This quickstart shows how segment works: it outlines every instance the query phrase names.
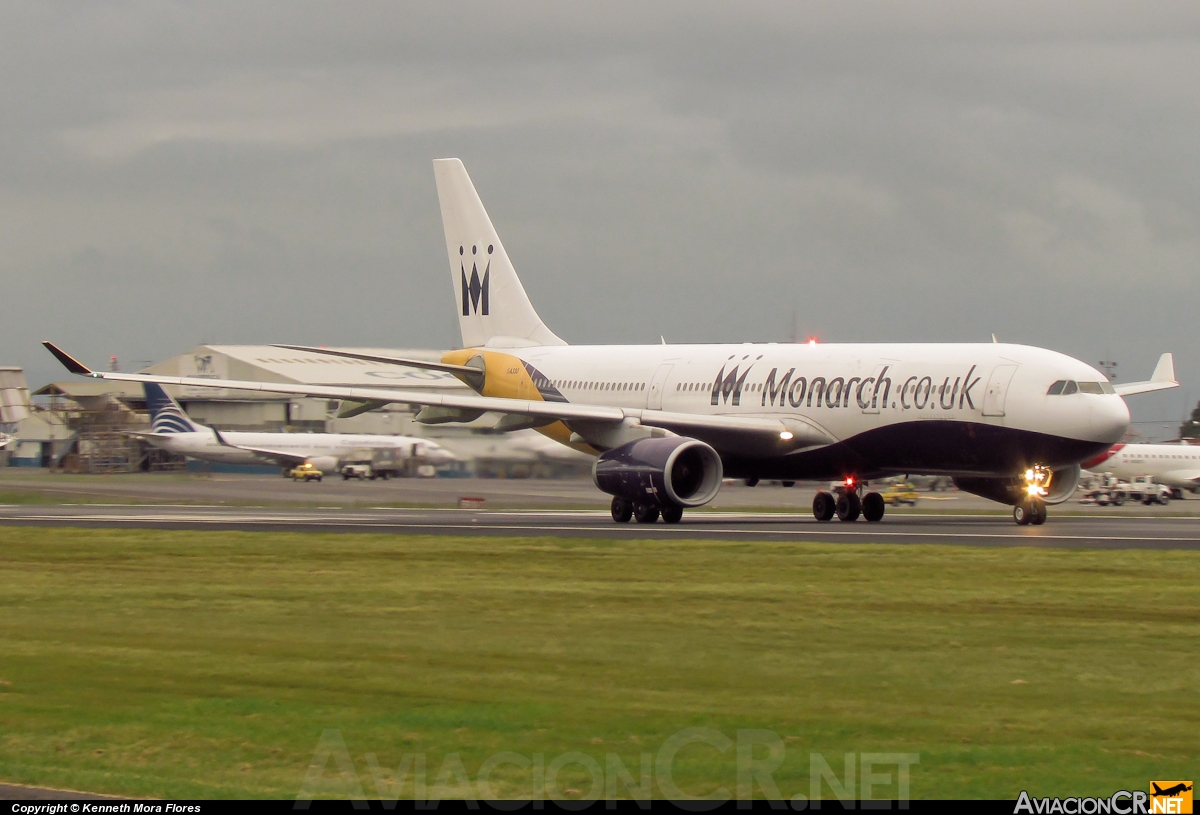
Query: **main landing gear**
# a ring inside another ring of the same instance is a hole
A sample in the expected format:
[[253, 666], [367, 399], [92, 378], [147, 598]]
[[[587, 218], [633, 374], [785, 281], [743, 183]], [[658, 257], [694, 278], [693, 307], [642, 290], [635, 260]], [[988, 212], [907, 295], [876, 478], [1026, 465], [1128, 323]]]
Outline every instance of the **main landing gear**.
[[1052, 477], [1052, 473], [1049, 469], [1038, 465], [1025, 470], [1024, 477], [1025, 485], [1024, 496], [1013, 508], [1014, 521], [1019, 525], [1041, 525], [1045, 523], [1048, 513], [1044, 498], [1048, 494], [1048, 490]]
[[613, 497], [611, 504], [611, 513], [613, 520], [619, 523], [627, 523], [632, 519], [643, 524], [651, 524], [656, 522], [660, 516], [665, 523], [676, 524], [681, 521], [683, 514], [683, 507], [673, 503], [663, 505], [635, 502], [619, 497]]
[[882, 496], [877, 492], [870, 492], [860, 496], [861, 489], [867, 485], [858, 483], [853, 477], [848, 477], [843, 484], [838, 486], [834, 493], [819, 491], [813, 501], [813, 515], [819, 522], [829, 521], [836, 515], [840, 521], [853, 522], [861, 516], [869, 522], [878, 522], [883, 518], [886, 506]]

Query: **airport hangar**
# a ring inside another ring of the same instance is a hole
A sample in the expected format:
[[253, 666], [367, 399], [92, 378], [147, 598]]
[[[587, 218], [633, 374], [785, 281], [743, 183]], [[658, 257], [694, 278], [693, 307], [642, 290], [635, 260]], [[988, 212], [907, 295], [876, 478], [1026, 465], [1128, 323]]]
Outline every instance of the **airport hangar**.
[[[532, 431], [501, 432], [492, 429], [500, 416], [488, 413], [471, 423], [430, 425], [415, 421], [416, 406], [397, 403], [351, 417], [339, 418], [340, 401], [226, 389], [168, 387], [193, 420], [225, 430], [268, 432], [313, 432], [411, 435], [434, 439], [453, 450], [476, 474], [538, 476], [580, 475], [590, 471], [591, 458], [564, 447]], [[205, 345], [143, 368], [138, 372], [168, 376], [202, 377], [296, 384], [333, 385], [373, 388], [474, 393], [451, 374], [345, 358], [303, 353], [266, 345]], [[42, 424], [54, 423], [53, 416], [71, 415], [65, 423], [88, 427], [73, 436], [114, 437], [116, 428], [104, 426], [109, 421], [144, 423], [145, 400], [140, 384], [72, 379], [45, 385], [31, 395], [50, 399], [50, 410], [41, 412]], [[367, 354], [438, 362], [444, 352], [426, 349], [337, 348]], [[29, 464], [44, 467], [48, 457], [57, 462], [66, 448], [59, 433]], [[33, 436], [24, 440], [22, 454], [36, 449]], [[100, 449], [103, 443], [81, 445], [89, 451]], [[131, 458], [128, 453], [110, 457], [119, 462]], [[102, 471], [102, 467], [83, 467], [85, 471]]]

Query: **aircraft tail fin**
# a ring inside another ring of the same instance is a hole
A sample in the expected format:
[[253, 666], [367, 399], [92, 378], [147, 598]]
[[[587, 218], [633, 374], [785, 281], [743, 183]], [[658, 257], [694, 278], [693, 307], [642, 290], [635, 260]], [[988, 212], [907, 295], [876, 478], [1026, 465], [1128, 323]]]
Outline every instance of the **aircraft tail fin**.
[[455, 157], [433, 161], [453, 286], [457, 302], [463, 346], [518, 347], [567, 344], [545, 326], [533, 307], [478, 195], [461, 161]]
[[191, 421], [178, 403], [159, 384], [142, 382], [150, 417], [153, 432], [160, 434], [172, 434], [197, 432], [203, 429]]

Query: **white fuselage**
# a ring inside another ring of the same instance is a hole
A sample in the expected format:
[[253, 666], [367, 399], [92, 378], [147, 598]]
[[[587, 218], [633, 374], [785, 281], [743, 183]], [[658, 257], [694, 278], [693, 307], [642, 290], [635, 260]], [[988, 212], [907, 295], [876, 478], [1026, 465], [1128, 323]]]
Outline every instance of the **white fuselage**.
[[[825, 448], [758, 457], [714, 443], [732, 475], [769, 475], [773, 472], [801, 477], [835, 477], [857, 469], [859, 475], [881, 471], [983, 475], [1015, 472], [1034, 463], [1057, 466], [1077, 463], [1118, 441], [1128, 427], [1128, 408], [1099, 371], [1069, 356], [1036, 347], [991, 343], [983, 344], [769, 344], [612, 346], [545, 346], [502, 350], [530, 364], [534, 383], [546, 400], [684, 413], [773, 418], [817, 428], [833, 442]], [[1050, 395], [1051, 384], [1064, 380], [1087, 383], [1090, 392]]]
[[272, 450], [297, 455], [306, 459], [331, 458], [340, 461], [356, 451], [385, 449], [395, 451], [395, 458], [406, 459], [412, 457], [439, 460], [453, 458], [435, 443], [417, 437], [358, 434], [225, 432], [221, 434], [228, 444], [222, 445], [208, 427], [195, 432], [160, 434], [147, 439], [158, 448], [197, 459], [230, 464], [262, 464], [268, 462], [263, 456], [238, 447], [249, 447]]
[[1124, 481], [1130, 481], [1139, 476], [1150, 476], [1155, 482], [1172, 488], [1194, 490], [1200, 488], [1200, 446], [1183, 444], [1117, 444], [1103, 454], [1084, 462], [1084, 466], [1092, 472], [1111, 474]]

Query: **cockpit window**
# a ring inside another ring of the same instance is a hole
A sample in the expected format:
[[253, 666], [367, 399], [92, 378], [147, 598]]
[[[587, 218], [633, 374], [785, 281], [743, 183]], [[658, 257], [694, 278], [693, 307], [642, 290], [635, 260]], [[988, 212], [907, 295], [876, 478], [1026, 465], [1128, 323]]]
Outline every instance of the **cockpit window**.
[[1077, 393], [1094, 394], [1116, 394], [1115, 390], [1109, 381], [1095, 382], [1079, 382], [1064, 380], [1055, 381], [1049, 388], [1046, 395], [1069, 395]]

